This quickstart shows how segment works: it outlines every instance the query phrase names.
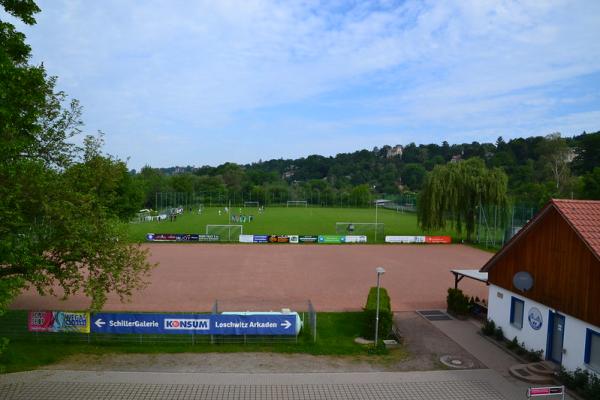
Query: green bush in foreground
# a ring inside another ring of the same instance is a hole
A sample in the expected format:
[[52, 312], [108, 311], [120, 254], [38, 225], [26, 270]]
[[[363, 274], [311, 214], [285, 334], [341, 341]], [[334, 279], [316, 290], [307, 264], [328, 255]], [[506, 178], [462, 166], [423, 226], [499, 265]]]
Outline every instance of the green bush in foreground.
[[568, 388], [575, 391], [586, 399], [595, 400], [600, 399], [600, 377], [594, 374], [579, 368], [574, 371], [568, 371], [561, 367], [558, 377], [561, 382]]
[[449, 288], [447, 298], [447, 308], [449, 312], [458, 315], [466, 315], [469, 313], [470, 307], [469, 297], [464, 295], [461, 289]]
[[[386, 338], [391, 331], [393, 320], [393, 314], [391, 310], [391, 304], [389, 296], [385, 288], [380, 288], [379, 311], [379, 338], [381, 339]], [[374, 339], [375, 324], [376, 318], [377, 296], [377, 287], [372, 287], [369, 292], [366, 304], [364, 308], [364, 316], [365, 324], [364, 326], [363, 337], [367, 339]]]

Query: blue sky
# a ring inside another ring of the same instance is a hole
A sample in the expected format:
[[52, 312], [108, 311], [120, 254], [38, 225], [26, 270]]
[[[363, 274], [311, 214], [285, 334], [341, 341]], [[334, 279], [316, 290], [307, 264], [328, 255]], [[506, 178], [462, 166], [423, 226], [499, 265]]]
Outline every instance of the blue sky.
[[43, 61], [50, 74], [59, 76], [59, 87], [84, 105], [85, 132], [105, 131], [106, 152], [128, 160], [129, 167], [218, 164], [227, 161], [244, 163], [274, 158], [293, 158], [316, 154], [328, 155], [389, 144], [491, 141], [521, 136], [544, 135], [557, 131], [567, 136], [600, 129], [600, 1], [483, 1], [286, 1], [254, 0], [226, 1], [91, 1], [39, 0], [42, 11], [33, 27], [18, 26], [26, 33], [37, 63]]

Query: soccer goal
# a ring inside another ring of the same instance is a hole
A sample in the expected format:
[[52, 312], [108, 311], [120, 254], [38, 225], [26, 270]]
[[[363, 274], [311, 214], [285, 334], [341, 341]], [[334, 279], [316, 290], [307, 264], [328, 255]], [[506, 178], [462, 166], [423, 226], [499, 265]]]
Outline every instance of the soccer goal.
[[307, 207], [307, 205], [308, 205], [306, 200], [302, 200], [304, 201], [287, 201], [287, 207]]
[[367, 235], [372, 236], [376, 239], [383, 239], [384, 235], [384, 223], [375, 223], [353, 222], [336, 222], [336, 234], [345, 235]]
[[243, 234], [243, 225], [206, 225], [206, 229], [205, 233], [208, 235], [218, 235], [220, 241], [229, 241], [227, 242], [236, 241], [236, 243], [239, 239], [239, 235]]
[[258, 201], [244, 201], [244, 207], [257, 207], [257, 209], [260, 205]]

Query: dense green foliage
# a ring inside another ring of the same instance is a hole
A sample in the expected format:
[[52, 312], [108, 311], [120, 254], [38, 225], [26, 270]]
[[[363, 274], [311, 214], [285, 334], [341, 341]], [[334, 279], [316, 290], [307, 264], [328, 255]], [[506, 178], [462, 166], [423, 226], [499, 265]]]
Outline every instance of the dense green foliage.
[[418, 208], [419, 225], [425, 230], [440, 229], [444, 228], [448, 219], [459, 232], [465, 230], [469, 240], [476, 226], [478, 207], [482, 205], [504, 206], [508, 203], [507, 194], [507, 175], [499, 168], [488, 169], [482, 160], [476, 157], [465, 161], [436, 166], [432, 172], [428, 174], [423, 188], [419, 195]]
[[[378, 331], [379, 335], [379, 339], [385, 339], [390, 334], [393, 323], [393, 313], [391, 307], [391, 302], [388, 294], [386, 288], [380, 288], [379, 293], [379, 326]], [[374, 339], [374, 335], [376, 319], [377, 301], [377, 287], [372, 287], [369, 292], [366, 304], [364, 308], [364, 324], [363, 337], [367, 339]]]
[[589, 371], [578, 368], [574, 371], [569, 371], [563, 368], [562, 366], [557, 378], [568, 388], [577, 392], [577, 394], [581, 396], [585, 399], [594, 400], [600, 399], [600, 376]]
[[461, 315], [466, 316], [470, 312], [470, 306], [469, 297], [463, 294], [462, 290], [453, 288], [449, 288], [447, 296], [447, 310], [452, 313], [456, 315]]
[[147, 166], [134, 175], [145, 191], [145, 208], [155, 208], [157, 192], [211, 193], [212, 200], [221, 199], [239, 204], [246, 200], [257, 200], [264, 204], [284, 203], [288, 200], [308, 200], [313, 204], [328, 205], [364, 206], [377, 197], [392, 198], [400, 193], [420, 191], [426, 181], [426, 174], [434, 170], [435, 166], [475, 158], [482, 159], [487, 168], [500, 168], [508, 177], [507, 195], [516, 203], [540, 208], [550, 197], [567, 198], [598, 198], [598, 180], [593, 177], [593, 169], [600, 166], [600, 132], [562, 139], [558, 134], [534, 137], [510, 139], [507, 143], [500, 136], [495, 143], [434, 144], [418, 145], [411, 143], [404, 147], [401, 154], [393, 154], [390, 146], [341, 154], [331, 157], [315, 155], [297, 159], [277, 159], [242, 165], [227, 163], [214, 167], [176, 167], [157, 169]]
[[[91, 300], [91, 307], [100, 309], [109, 290], [125, 297], [141, 285], [143, 276], [152, 267], [146, 260], [146, 251], [127, 243], [126, 230], [121, 223], [137, 209], [140, 198], [127, 203], [123, 199], [128, 197], [132, 180], [124, 162], [100, 154], [101, 138], [87, 137], [83, 148], [76, 147], [69, 139], [81, 131], [81, 108], [75, 100], [66, 106], [66, 95], [55, 88], [56, 78], [48, 77], [43, 66], [30, 65], [31, 50], [22, 34], [10, 22], [0, 21], [0, 315], [15, 296], [25, 287], [35, 287], [39, 293], [54, 293], [54, 287], [60, 288], [57, 294], [66, 296], [82, 290]], [[35, 23], [33, 15], [40, 11], [32, 0], [5, 0], [0, 3], [7, 12], [27, 24]]]

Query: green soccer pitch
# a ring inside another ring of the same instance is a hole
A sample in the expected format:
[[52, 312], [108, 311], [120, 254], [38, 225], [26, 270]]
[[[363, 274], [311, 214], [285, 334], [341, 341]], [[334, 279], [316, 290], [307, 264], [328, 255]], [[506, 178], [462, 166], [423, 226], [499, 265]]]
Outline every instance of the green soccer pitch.
[[[375, 208], [332, 208], [310, 207], [266, 207], [263, 213], [259, 213], [257, 207], [241, 207], [241, 215], [253, 215], [253, 221], [243, 223], [231, 222], [230, 215], [224, 212], [224, 208], [203, 208], [201, 215], [196, 208], [191, 211], [187, 210], [174, 221], [148, 222], [129, 223], [129, 237], [132, 242], [144, 242], [146, 233], [205, 233], [206, 225], [223, 225], [228, 224], [243, 225], [243, 234], [290, 235], [296, 234], [303, 235], [336, 234], [336, 222], [374, 223], [376, 218]], [[377, 213], [377, 222], [384, 224], [384, 235], [424, 235], [425, 233], [418, 227], [416, 215], [412, 213], [400, 213], [393, 210], [378, 208]], [[426, 234], [456, 236], [455, 232], [449, 230], [429, 232]], [[232, 207], [231, 214], [240, 215], [240, 207]], [[369, 243], [374, 243], [374, 233], [367, 233]], [[378, 233], [377, 242], [384, 243], [384, 237]], [[362, 234], [357, 226], [355, 233], [344, 232], [343, 234]]]

